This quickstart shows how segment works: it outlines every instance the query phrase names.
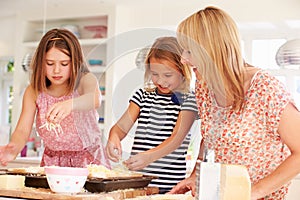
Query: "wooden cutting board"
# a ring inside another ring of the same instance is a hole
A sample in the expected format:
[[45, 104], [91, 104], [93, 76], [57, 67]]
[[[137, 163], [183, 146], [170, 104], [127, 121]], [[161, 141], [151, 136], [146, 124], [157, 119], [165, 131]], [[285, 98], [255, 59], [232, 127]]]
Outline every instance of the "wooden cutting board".
[[52, 199], [65, 200], [69, 199], [80, 200], [99, 200], [99, 199], [103, 200], [107, 199], [108, 200], [114, 199], [115, 200], [122, 200], [127, 198], [131, 198], [141, 196], [156, 194], [158, 194], [158, 188], [154, 187], [148, 187], [144, 188], [132, 189], [119, 190], [111, 192], [105, 193], [80, 193], [72, 195], [70, 194], [60, 194], [54, 193], [49, 189], [24, 187], [26, 188], [20, 189], [11, 189], [7, 190], [5, 189], [0, 189], [0, 196], [9, 197], [31, 199]]

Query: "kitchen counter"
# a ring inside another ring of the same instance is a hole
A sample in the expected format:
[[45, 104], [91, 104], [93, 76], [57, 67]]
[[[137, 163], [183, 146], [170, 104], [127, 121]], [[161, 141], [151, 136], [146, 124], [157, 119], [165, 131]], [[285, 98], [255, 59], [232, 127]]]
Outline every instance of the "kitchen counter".
[[12, 198], [31, 199], [56, 199], [60, 200], [61, 199], [66, 200], [64, 199], [85, 200], [97, 200], [101, 199], [106, 200], [122, 200], [128, 198], [132, 198], [140, 196], [150, 195], [154, 194], [158, 194], [158, 188], [154, 187], [139, 188], [133, 189], [127, 189], [104, 193], [92, 193], [86, 192], [88, 193], [68, 194], [63, 194], [53, 193], [50, 189], [40, 188], [34, 188], [26, 187], [22, 189], [0, 189], [0, 199], [8, 199]]

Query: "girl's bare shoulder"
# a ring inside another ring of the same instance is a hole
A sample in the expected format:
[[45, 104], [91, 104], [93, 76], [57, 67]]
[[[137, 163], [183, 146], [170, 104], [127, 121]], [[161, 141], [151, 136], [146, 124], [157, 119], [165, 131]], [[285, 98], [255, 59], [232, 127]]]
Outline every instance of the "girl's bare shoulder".
[[25, 90], [25, 91], [24, 95], [32, 97], [35, 97], [36, 96], [36, 92], [32, 86], [30, 85], [28, 85]]
[[23, 97], [24, 101], [27, 102], [36, 102], [38, 93], [37, 93], [31, 85], [28, 85], [25, 90]]

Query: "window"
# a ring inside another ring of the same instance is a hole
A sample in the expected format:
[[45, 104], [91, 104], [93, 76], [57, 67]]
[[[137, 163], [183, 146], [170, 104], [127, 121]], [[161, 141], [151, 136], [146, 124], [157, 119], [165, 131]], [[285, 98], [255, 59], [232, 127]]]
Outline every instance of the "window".
[[276, 62], [275, 58], [277, 51], [281, 45], [282, 45], [287, 41], [284, 39], [267, 39], [261, 40], [263, 39], [259, 40], [253, 40], [252, 43], [252, 64], [261, 68], [266, 69], [279, 69], [279, 67]]

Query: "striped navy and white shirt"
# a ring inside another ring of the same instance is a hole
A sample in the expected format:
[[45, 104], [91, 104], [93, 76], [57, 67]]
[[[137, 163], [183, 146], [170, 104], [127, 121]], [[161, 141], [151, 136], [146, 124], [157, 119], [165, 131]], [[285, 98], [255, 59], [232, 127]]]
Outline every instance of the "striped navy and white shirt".
[[[172, 132], [177, 120], [180, 110], [188, 110], [199, 113], [198, 112], [194, 93], [183, 94], [182, 103], [174, 102], [174, 95], [170, 94], [158, 94], [156, 91], [148, 92], [143, 89], [138, 89], [130, 100], [130, 101], [136, 104], [140, 107], [140, 111], [131, 154], [134, 155], [140, 152], [146, 151], [155, 147], [162, 143], [166, 139], [171, 136]], [[189, 134], [187, 134], [186, 138], [176, 150], [150, 164], [141, 171], [143, 174], [160, 177], [157, 179], [153, 179], [149, 186], [154, 186], [159, 187], [161, 193], [165, 193], [169, 191], [180, 181], [185, 178], [186, 170], [186, 163], [185, 158], [190, 140]]]

